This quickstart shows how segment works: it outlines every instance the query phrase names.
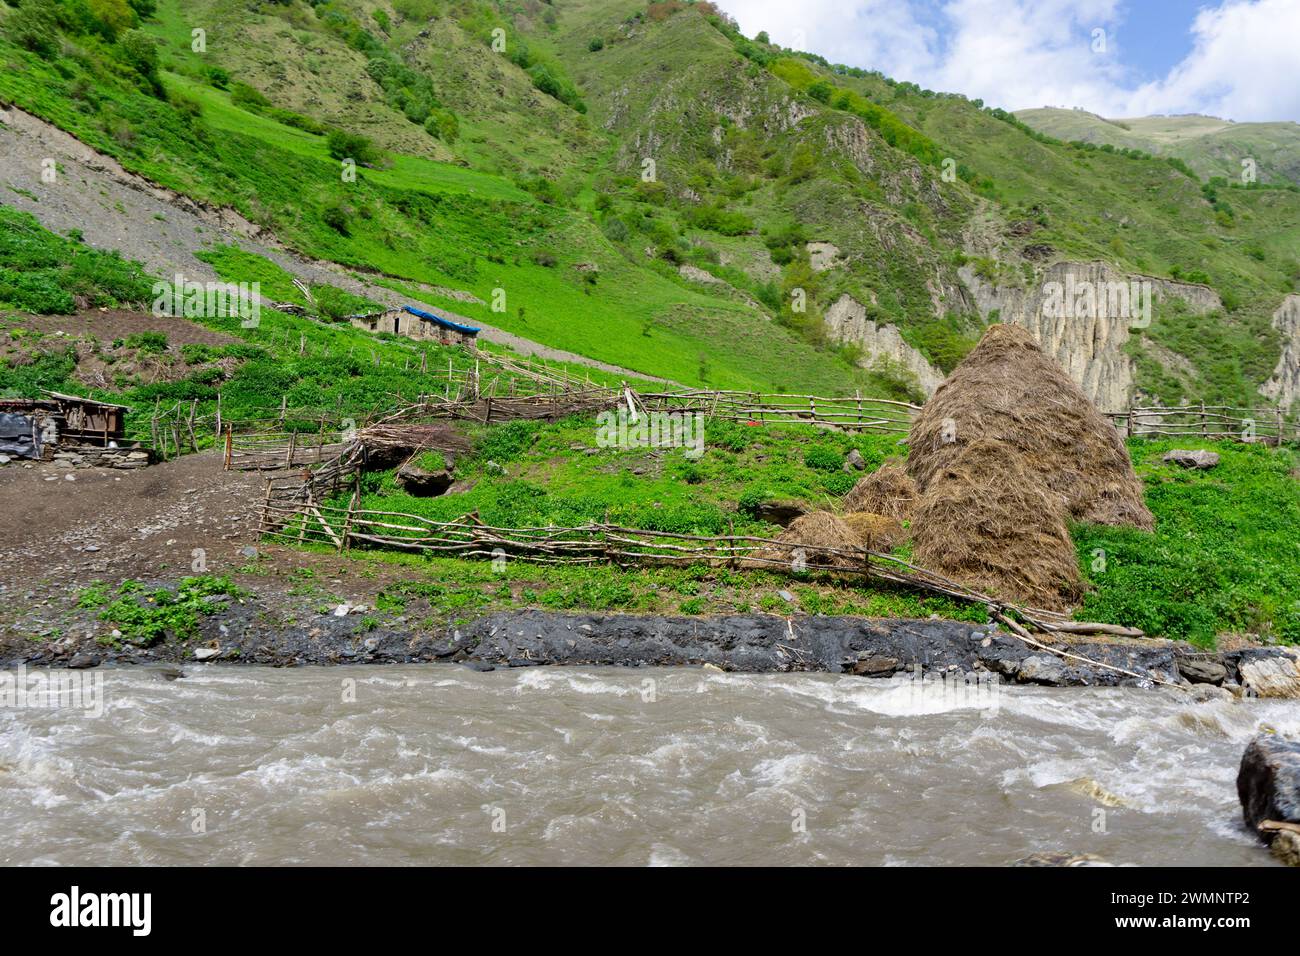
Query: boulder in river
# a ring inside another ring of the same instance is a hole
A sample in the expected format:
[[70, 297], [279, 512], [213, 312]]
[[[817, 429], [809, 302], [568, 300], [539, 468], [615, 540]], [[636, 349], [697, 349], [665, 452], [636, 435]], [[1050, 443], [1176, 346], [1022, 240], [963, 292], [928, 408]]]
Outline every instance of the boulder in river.
[[1285, 824], [1300, 825], [1300, 743], [1266, 733], [1255, 736], [1244, 752], [1237, 780], [1237, 787], [1246, 826], [1267, 843], [1273, 843], [1278, 831], [1260, 828], [1267, 821]]
[[1259, 655], [1241, 658], [1238, 665], [1242, 684], [1250, 694], [1263, 698], [1300, 698], [1300, 660], [1293, 656], [1294, 651], [1287, 649], [1269, 656]]

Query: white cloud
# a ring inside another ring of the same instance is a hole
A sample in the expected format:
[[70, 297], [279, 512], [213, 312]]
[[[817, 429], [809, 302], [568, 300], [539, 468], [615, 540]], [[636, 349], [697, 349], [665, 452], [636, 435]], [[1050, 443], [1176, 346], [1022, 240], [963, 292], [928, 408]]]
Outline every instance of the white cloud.
[[1229, 0], [1217, 8], [1200, 10], [1192, 25], [1194, 50], [1161, 81], [1141, 86], [1129, 98], [1129, 114], [1198, 111], [1242, 121], [1300, 119], [1300, 73], [1296, 46], [1300, 43], [1300, 0], [1259, 0], [1251, 2]]
[[1300, 39], [1300, 0], [1225, 0], [1199, 11], [1190, 23], [1169, 22], [1166, 29], [1190, 34], [1193, 50], [1161, 79], [1141, 84], [1124, 62], [1124, 46], [1137, 47], [1145, 38], [1124, 31], [1125, 0], [871, 0], [721, 0], [748, 36], [766, 29], [776, 43], [817, 52], [831, 60], [872, 69], [937, 90], [953, 91], [1010, 109], [1047, 105], [1076, 106], [1113, 117], [1156, 113], [1203, 112], [1238, 120], [1300, 120], [1300, 91], [1296, 47]]

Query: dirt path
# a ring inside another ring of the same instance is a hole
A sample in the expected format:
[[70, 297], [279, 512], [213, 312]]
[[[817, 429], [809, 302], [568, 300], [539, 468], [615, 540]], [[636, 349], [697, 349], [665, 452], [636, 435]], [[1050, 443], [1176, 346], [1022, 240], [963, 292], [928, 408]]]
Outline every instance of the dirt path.
[[0, 538], [0, 596], [9, 611], [34, 602], [56, 600], [97, 580], [114, 581], [189, 575], [198, 564], [215, 574], [227, 573], [248, 559], [240, 557], [240, 548], [252, 543], [254, 510], [263, 483], [256, 475], [222, 472], [219, 452], [192, 455], [139, 470], [74, 469], [50, 463], [26, 465], [15, 461], [0, 469], [0, 509], [10, 517]]
[[[404, 575], [400, 567], [375, 566], [362, 575], [349, 557], [266, 544], [256, 537], [256, 517], [265, 485], [261, 474], [222, 470], [220, 453], [212, 450], [137, 470], [75, 469], [51, 463], [12, 462], [0, 467], [0, 509], [8, 518], [0, 535], [0, 647], [30, 647], [33, 640], [67, 637], [91, 647], [108, 629], [86, 613], [76, 614], [75, 602], [83, 590], [99, 582], [114, 588], [127, 579], [153, 586], [174, 586], [179, 579], [196, 574], [227, 576], [252, 595], [248, 604], [276, 621], [321, 619], [320, 605], [342, 601], [373, 606], [377, 592]], [[263, 624], [250, 622], [253, 634]]]
[[[238, 242], [241, 247], [272, 260], [305, 283], [328, 283], [389, 306], [409, 305], [411, 299], [389, 289], [358, 280], [336, 264], [304, 258], [286, 249], [272, 234], [230, 209], [208, 206], [157, 185], [123, 168], [116, 160], [98, 152], [66, 132], [18, 108], [0, 106], [0, 155], [6, 158], [0, 170], [0, 202], [33, 214], [44, 227], [62, 235], [76, 228], [91, 246], [117, 251], [144, 264], [151, 273], [163, 277], [182, 273], [189, 279], [212, 281], [218, 278], [210, 266], [194, 257], [194, 253], [218, 244]], [[449, 319], [480, 328], [482, 338], [528, 356], [592, 367], [609, 373], [659, 381], [669, 381], [540, 344], [438, 307]], [[56, 183], [42, 182], [43, 161], [56, 158], [60, 168]]]

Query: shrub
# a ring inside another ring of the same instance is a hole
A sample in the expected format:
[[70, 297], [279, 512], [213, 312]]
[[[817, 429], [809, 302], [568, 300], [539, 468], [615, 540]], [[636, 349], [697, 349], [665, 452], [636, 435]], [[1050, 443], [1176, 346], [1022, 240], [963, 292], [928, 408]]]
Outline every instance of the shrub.
[[327, 136], [326, 144], [329, 155], [336, 160], [351, 159], [361, 165], [371, 165], [379, 159], [380, 153], [368, 137], [340, 130], [331, 130]]
[[243, 82], [234, 82], [231, 91], [231, 99], [233, 104], [258, 112], [271, 106], [271, 102], [259, 91]]
[[842, 468], [844, 461], [843, 455], [838, 449], [826, 445], [814, 444], [807, 448], [804, 457], [804, 464], [810, 468], [822, 471], [834, 471]]
[[349, 228], [349, 210], [340, 203], [335, 202], [328, 205], [322, 210], [321, 217], [325, 225], [342, 235], [346, 236], [350, 235]]
[[5, 32], [15, 44], [44, 58], [53, 57], [59, 50], [59, 38], [57, 14], [59, 6], [52, 0], [28, 0], [15, 12], [11, 12], [4, 21]]

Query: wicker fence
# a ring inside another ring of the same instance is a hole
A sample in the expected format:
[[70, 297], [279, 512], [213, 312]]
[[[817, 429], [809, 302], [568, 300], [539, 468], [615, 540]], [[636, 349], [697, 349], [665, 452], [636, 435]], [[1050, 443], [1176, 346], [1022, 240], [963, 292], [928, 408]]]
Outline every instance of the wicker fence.
[[1134, 406], [1125, 412], [1109, 413], [1111, 420], [1126, 437], [1173, 438], [1259, 442], [1275, 445], [1300, 442], [1300, 426], [1288, 421], [1281, 409], [1206, 405], [1200, 403], [1193, 405], [1169, 406]]
[[[739, 534], [710, 536], [632, 529], [608, 523], [589, 523], [581, 526], [504, 528], [487, 525], [471, 513], [449, 521], [436, 521], [419, 515], [362, 508], [359, 479], [364, 463], [365, 449], [357, 441], [334, 461], [299, 476], [268, 479], [258, 520], [261, 535], [300, 544], [324, 544], [341, 552], [354, 546], [394, 549], [434, 556], [576, 565], [609, 564], [624, 567], [682, 566], [701, 565], [719, 568], [765, 570], [797, 577], [818, 572], [899, 585], [986, 607], [991, 615], [1030, 643], [1035, 643], [1018, 621], [1046, 632], [1111, 634], [1130, 637], [1143, 636], [1141, 631], [1114, 625], [1072, 621], [1059, 612], [1023, 607], [991, 597], [893, 556], [860, 548], [838, 548]], [[346, 504], [340, 504], [341, 493], [351, 490]]]

